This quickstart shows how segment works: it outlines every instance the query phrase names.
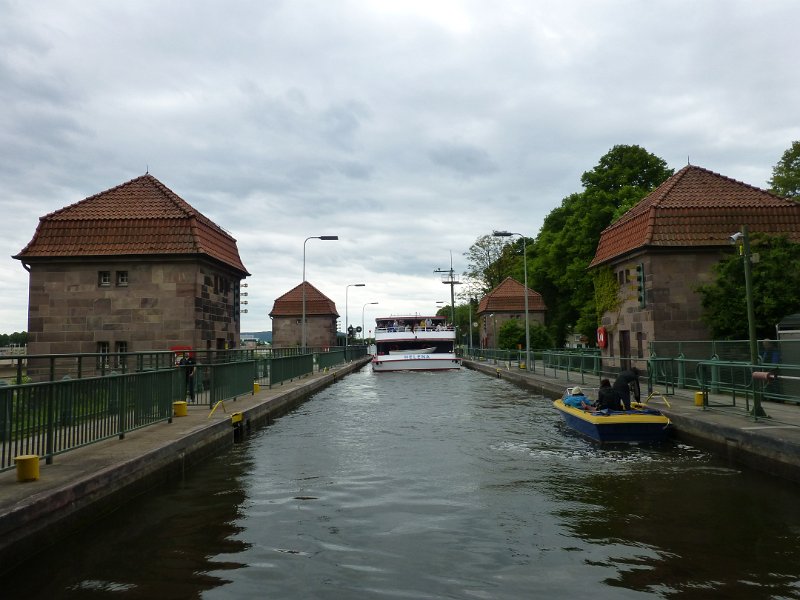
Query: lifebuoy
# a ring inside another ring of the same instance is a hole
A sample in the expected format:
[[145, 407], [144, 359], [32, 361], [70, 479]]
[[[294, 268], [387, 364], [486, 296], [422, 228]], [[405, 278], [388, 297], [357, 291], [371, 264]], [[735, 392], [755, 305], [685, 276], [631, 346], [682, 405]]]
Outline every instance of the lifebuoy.
[[605, 327], [598, 327], [597, 330], [597, 343], [600, 348], [605, 348], [607, 345], [607, 333]]

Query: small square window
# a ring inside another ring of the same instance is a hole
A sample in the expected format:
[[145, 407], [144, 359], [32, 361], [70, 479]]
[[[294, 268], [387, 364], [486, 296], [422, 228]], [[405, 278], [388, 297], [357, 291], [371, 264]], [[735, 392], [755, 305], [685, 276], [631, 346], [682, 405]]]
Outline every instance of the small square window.
[[116, 271], [116, 285], [121, 287], [128, 286], [128, 271]]
[[107, 287], [111, 285], [111, 271], [98, 271], [98, 286]]

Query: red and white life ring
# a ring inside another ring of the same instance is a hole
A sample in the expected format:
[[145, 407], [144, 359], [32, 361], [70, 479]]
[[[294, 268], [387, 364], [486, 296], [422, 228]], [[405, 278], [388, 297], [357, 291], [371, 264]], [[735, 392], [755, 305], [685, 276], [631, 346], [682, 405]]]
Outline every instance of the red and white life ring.
[[605, 327], [598, 327], [597, 330], [597, 343], [600, 348], [605, 348], [607, 345], [607, 333]]

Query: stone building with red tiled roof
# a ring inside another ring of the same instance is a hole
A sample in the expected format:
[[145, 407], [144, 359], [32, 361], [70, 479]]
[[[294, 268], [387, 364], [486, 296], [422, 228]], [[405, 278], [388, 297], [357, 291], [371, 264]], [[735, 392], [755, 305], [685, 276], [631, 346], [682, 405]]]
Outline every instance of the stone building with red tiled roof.
[[[504, 323], [512, 319], [519, 320], [523, 331], [525, 326], [525, 286], [512, 278], [508, 277], [481, 299], [477, 311], [481, 343], [481, 347], [487, 348], [497, 348], [497, 333]], [[537, 323], [544, 324], [547, 308], [540, 294], [528, 288], [528, 319], [530, 324]]]
[[[590, 268], [610, 267], [619, 285], [618, 308], [601, 316], [601, 327], [606, 343], [603, 353], [606, 357], [647, 358], [649, 341], [709, 340], [709, 331], [701, 321], [701, 298], [695, 291], [698, 285], [710, 283], [713, 279], [712, 268], [722, 257], [735, 251], [729, 237], [746, 225], [750, 233], [786, 234], [794, 241], [800, 241], [800, 204], [696, 166], [688, 165], [673, 175], [617, 221], [603, 230]], [[643, 297], [640, 303], [638, 272], [643, 272]], [[746, 323], [742, 331], [746, 338]]]
[[249, 275], [239, 256], [235, 239], [152, 176], [147, 174], [41, 217], [33, 239], [15, 256], [30, 273], [28, 330], [30, 354], [151, 351], [182, 347], [199, 349], [232, 347], [238, 342], [240, 326], [239, 301], [241, 280]]
[[337, 346], [337, 321], [339, 317], [334, 302], [307, 281], [300, 284], [275, 300], [272, 311], [268, 314], [272, 319], [272, 347], [298, 347], [302, 345], [302, 334], [301, 321], [303, 313], [303, 285], [305, 289], [306, 345], [312, 348]]

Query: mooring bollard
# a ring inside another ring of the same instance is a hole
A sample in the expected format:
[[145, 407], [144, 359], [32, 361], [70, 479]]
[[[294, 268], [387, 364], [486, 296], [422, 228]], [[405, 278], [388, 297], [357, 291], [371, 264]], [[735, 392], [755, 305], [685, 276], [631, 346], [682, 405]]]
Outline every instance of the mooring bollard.
[[236, 412], [231, 415], [231, 422], [234, 432], [234, 441], [238, 442], [242, 441], [244, 433], [243, 422], [243, 414], [240, 412]]
[[17, 473], [17, 482], [23, 482], [34, 481], [39, 479], [39, 459], [38, 455], [22, 455], [15, 457], [15, 459]]

